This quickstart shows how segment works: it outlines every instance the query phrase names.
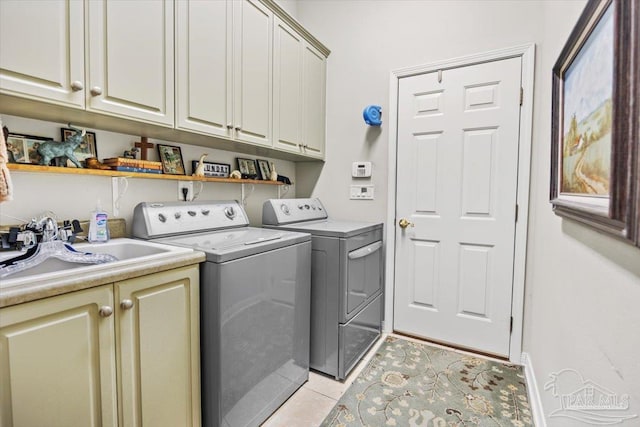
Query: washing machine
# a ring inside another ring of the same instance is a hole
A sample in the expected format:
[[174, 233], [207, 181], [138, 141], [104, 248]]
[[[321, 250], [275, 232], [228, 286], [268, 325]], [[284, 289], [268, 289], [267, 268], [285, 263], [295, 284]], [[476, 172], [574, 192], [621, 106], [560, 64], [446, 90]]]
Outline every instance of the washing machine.
[[380, 336], [383, 313], [383, 257], [382, 242], [383, 224], [340, 220], [330, 217], [320, 200], [316, 198], [301, 199], [270, 199], [263, 203], [263, 226], [276, 230], [310, 233], [312, 237], [311, 320], [311, 341], [310, 368], [343, 380]]
[[311, 241], [308, 233], [249, 227], [249, 220], [242, 206], [237, 201], [199, 201], [170, 203], [139, 203], [134, 210], [132, 230], [133, 237], [200, 250], [206, 254], [206, 261], [200, 265], [200, 303], [202, 411], [203, 426], [211, 427], [223, 426], [234, 427], [260, 425], [308, 379], [309, 365], [310, 294], [310, 265]]

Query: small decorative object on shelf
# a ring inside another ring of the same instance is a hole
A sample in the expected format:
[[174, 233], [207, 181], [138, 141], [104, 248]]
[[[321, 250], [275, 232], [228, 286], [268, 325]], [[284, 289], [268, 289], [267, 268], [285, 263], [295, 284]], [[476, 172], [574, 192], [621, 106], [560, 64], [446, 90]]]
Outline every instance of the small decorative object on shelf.
[[165, 174], [180, 175], [186, 175], [182, 156], [180, 147], [158, 144], [157, 145], [159, 156], [162, 163], [162, 169]]
[[240, 172], [243, 179], [256, 179], [258, 176], [258, 174], [255, 160], [251, 159], [237, 158], [238, 168]]
[[85, 160], [86, 167], [90, 169], [110, 170], [111, 168], [110, 166], [100, 162], [97, 158], [93, 157], [90, 157]]
[[278, 174], [275, 168], [275, 165], [272, 161], [271, 166], [270, 177], [268, 178], [272, 181], [277, 181], [278, 179]]
[[242, 177], [242, 175], [240, 171], [238, 170], [233, 170], [230, 174], [230, 178], [235, 179], [241, 179]]
[[205, 167], [204, 160], [207, 157], [208, 153], [207, 155], [206, 153], [201, 155], [197, 165], [194, 169], [192, 176], [204, 177], [205, 175], [204, 171]]
[[155, 146], [154, 145], [153, 143], [149, 143], [147, 137], [141, 137], [141, 141], [135, 143], [134, 146], [140, 149], [141, 159], [142, 160], [147, 160], [147, 149], [151, 149]]
[[[81, 144], [75, 149], [73, 153], [77, 160], [86, 165], [86, 159], [90, 157], [98, 158], [97, 151], [96, 133], [87, 131]], [[65, 141], [74, 136], [76, 129], [70, 128], [61, 128], [61, 140]], [[72, 161], [65, 159], [56, 159], [56, 166], [67, 167], [75, 167]]]
[[123, 153], [123, 157], [129, 159], [137, 159], [137, 154], [140, 150], [139, 148], [135, 147], [134, 147], [129, 150], [125, 150]]
[[48, 141], [42, 143], [38, 146], [37, 150], [41, 157], [40, 164], [43, 165], [47, 165], [55, 158], [65, 158], [70, 160], [78, 169], [83, 167], [79, 161], [75, 156], [74, 152], [84, 141], [86, 130], [84, 129], [73, 128], [70, 123], [68, 125], [75, 133], [67, 137], [64, 142]]
[[[230, 175], [230, 165], [222, 163], [212, 162], [203, 161], [203, 177], [228, 178]], [[195, 171], [198, 167], [198, 161], [192, 160], [192, 170]]]

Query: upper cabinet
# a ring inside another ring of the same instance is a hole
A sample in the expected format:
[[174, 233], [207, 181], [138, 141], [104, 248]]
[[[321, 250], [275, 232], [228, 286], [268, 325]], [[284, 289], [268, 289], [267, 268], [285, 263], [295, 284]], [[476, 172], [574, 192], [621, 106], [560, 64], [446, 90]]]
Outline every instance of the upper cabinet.
[[174, 31], [174, 0], [119, 1], [93, 0], [86, 3], [88, 8], [88, 41], [87, 88], [87, 110], [130, 118], [135, 118], [161, 125], [174, 126], [174, 60], [173, 53]]
[[324, 158], [325, 136], [325, 127], [326, 57], [283, 21], [276, 19], [274, 31], [274, 103], [273, 107], [274, 127], [274, 147], [279, 149], [319, 158]]
[[[106, 128], [115, 126], [109, 116], [156, 125], [144, 127], [146, 136], [175, 139], [187, 143], [194, 133], [245, 143], [229, 145], [229, 149], [257, 146], [272, 149], [275, 158], [278, 152], [294, 153], [296, 158], [324, 158], [326, 61], [329, 51], [272, 0], [232, 0], [210, 1], [188, 0], [98, 0], [86, 1], [64, 0], [0, 0], [0, 16], [10, 17], [0, 28], [0, 93], [3, 97], [0, 112], [64, 122], [93, 125], [101, 120]], [[26, 99], [73, 108], [72, 115], [68, 109], [48, 109], [40, 114]], [[140, 128], [124, 121], [117, 131], [139, 134]], [[46, 31], [24, 31], [23, 22]], [[167, 134], [166, 127], [178, 129]]]
[[[9, 0], [0, 2], [0, 16], [11, 17], [0, 29], [0, 93], [131, 119], [140, 120], [158, 125], [173, 126], [174, 114], [173, 0], [119, 1], [95, 0], [88, 2], [67, 0], [45, 1], [30, 1]], [[25, 22], [31, 30], [26, 30]]]
[[193, 1], [189, 0], [176, 2], [176, 128], [191, 131], [230, 138], [233, 134], [232, 85], [233, 72], [232, 65], [232, 1]]
[[272, 31], [273, 13], [263, 4], [255, 0], [203, 2], [198, 0], [176, 2], [177, 54], [177, 128], [224, 137], [260, 145], [271, 146], [272, 52]]
[[4, 17], [0, 30], [0, 91], [6, 94], [53, 103], [74, 108], [84, 108], [85, 104], [84, 43], [84, 3], [77, 1], [50, 1], [44, 2], [37, 0], [24, 1], [16, 0], [2, 0], [0, 4], [0, 16]]

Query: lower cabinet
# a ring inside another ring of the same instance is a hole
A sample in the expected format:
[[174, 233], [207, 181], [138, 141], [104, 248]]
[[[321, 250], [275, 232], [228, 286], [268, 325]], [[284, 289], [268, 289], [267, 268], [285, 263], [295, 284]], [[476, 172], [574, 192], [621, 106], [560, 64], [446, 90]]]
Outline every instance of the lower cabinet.
[[0, 427], [61, 426], [200, 426], [199, 313], [199, 274], [197, 265], [140, 277], [116, 283], [0, 309]]

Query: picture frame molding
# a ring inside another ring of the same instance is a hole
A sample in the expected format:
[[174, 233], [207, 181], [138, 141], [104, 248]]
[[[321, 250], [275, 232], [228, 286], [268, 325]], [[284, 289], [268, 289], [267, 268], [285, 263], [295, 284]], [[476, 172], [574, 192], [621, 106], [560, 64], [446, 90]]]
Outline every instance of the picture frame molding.
[[[160, 161], [162, 164], [162, 169], [164, 174], [173, 175], [186, 175], [186, 172], [184, 164], [184, 160], [180, 146], [175, 146], [163, 144], [156, 144], [157, 149]], [[167, 168], [166, 165], [166, 149], [177, 150], [179, 157], [179, 164], [181, 171], [176, 172]]]
[[[589, 0], [553, 68], [550, 201], [556, 214], [582, 223], [602, 232], [624, 239], [635, 246], [640, 246], [640, 183], [640, 165], [638, 160], [639, 118], [638, 102], [631, 102], [640, 95], [638, 82], [640, 78], [638, 54], [632, 55], [639, 49], [638, 21], [640, 17], [637, 6], [633, 2], [614, 0]], [[561, 196], [561, 156], [563, 132], [563, 80], [565, 73], [593, 32], [597, 24], [609, 7], [613, 7], [614, 34], [613, 57], [614, 63], [612, 97], [611, 166], [608, 206], [587, 202], [579, 197]]]

